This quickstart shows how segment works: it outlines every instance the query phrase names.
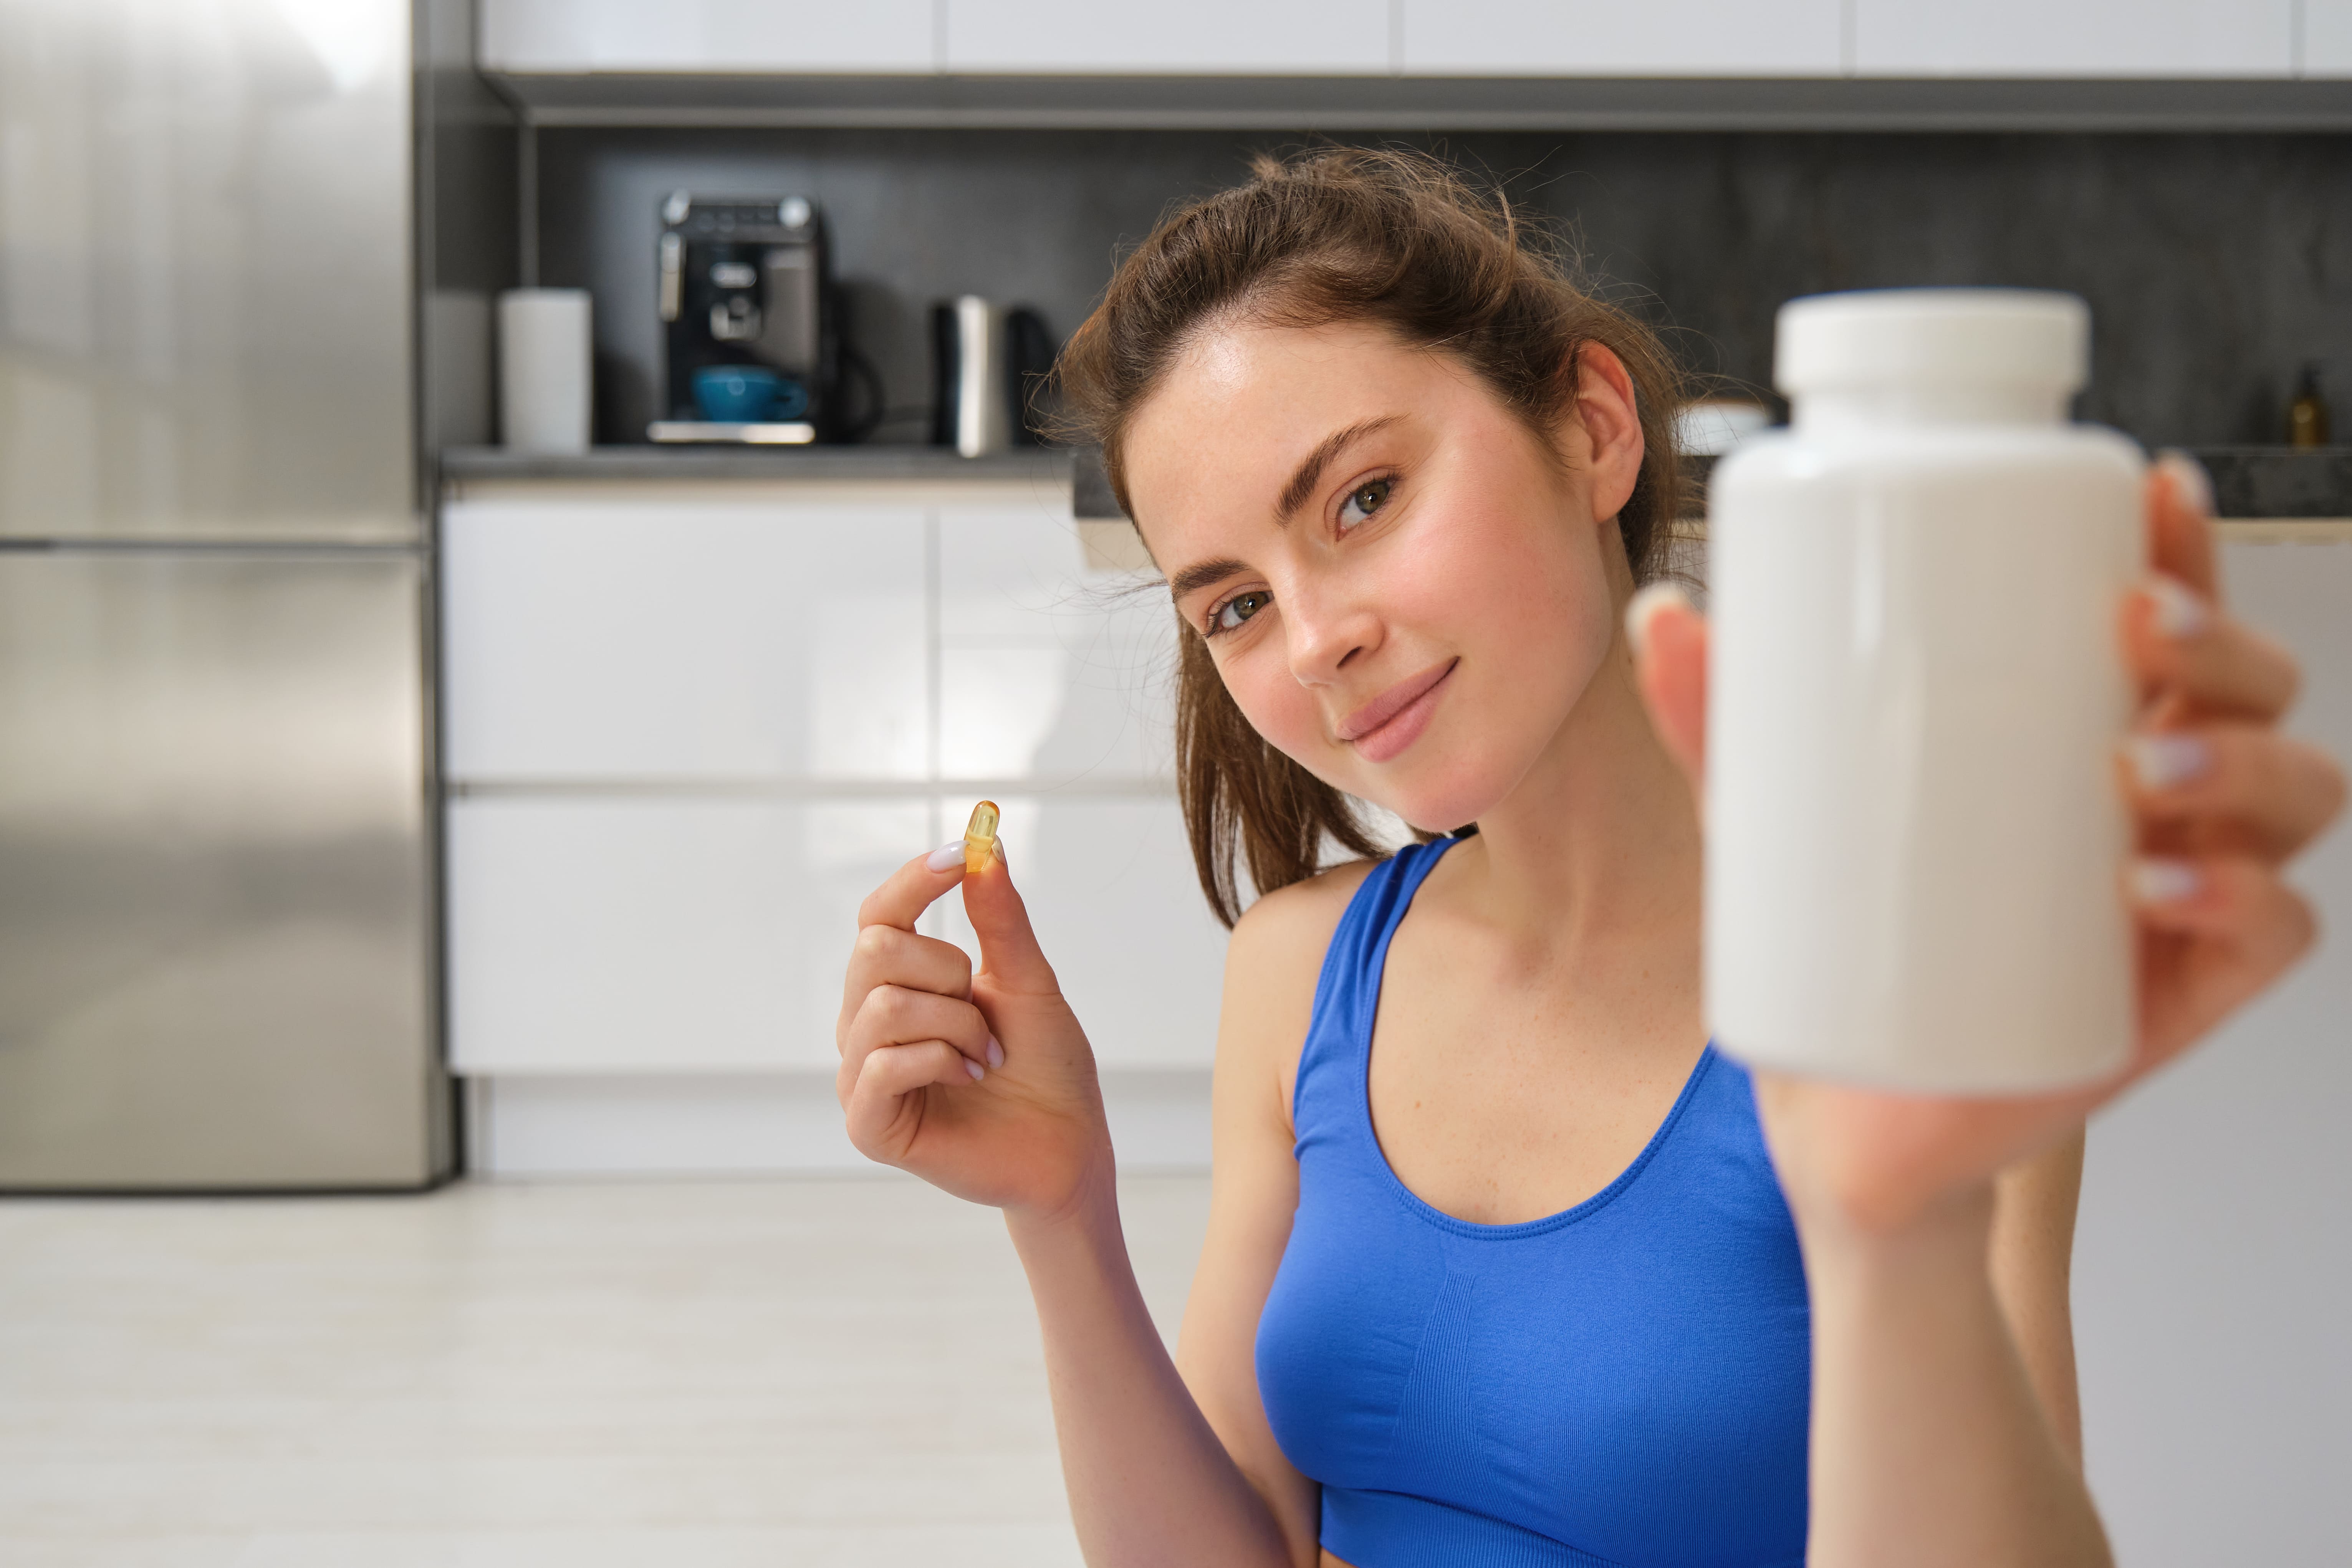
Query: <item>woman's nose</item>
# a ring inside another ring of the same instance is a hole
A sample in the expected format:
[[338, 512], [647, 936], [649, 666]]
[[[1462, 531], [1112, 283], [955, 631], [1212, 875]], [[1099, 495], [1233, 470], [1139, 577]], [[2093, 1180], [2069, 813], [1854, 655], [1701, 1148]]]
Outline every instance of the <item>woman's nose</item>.
[[1359, 662], [1379, 645], [1380, 622], [1368, 609], [1349, 597], [1321, 589], [1293, 589], [1285, 606], [1285, 629], [1287, 636], [1289, 663], [1295, 677], [1303, 686], [1335, 685], [1352, 664]]

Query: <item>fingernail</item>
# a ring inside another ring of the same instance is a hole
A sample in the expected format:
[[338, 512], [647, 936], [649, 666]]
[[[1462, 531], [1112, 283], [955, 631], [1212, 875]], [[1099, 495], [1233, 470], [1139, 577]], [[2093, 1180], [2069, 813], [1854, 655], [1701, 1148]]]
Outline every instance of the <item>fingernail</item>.
[[2201, 737], [2185, 734], [2137, 735], [2126, 741], [2126, 752], [2140, 788], [2150, 791], [2165, 789], [2202, 776], [2211, 766], [2210, 747]]
[[2183, 901], [2195, 896], [2200, 891], [2204, 878], [2195, 863], [2182, 860], [2149, 857], [2137, 860], [2132, 869], [2133, 892], [2139, 904], [2155, 904]]
[[961, 864], [964, 857], [964, 847], [962, 839], [957, 839], [931, 852], [927, 858], [926, 863], [929, 869], [935, 872], [944, 872]]
[[1661, 581], [1653, 583], [1642, 589], [1628, 601], [1624, 613], [1624, 624], [1629, 643], [1637, 658], [1646, 656], [1650, 622], [1657, 612], [1669, 607], [1689, 607], [1688, 596], [1677, 584]]
[[986, 1049], [987, 1064], [992, 1069], [1001, 1068], [1004, 1059], [1004, 1054], [1002, 1045], [992, 1034], [988, 1038]]
[[997, 862], [1009, 870], [1009, 863], [1004, 848], [1002, 833], [992, 838], [991, 843], [993, 855]]
[[986, 1070], [978, 1062], [967, 1060], [964, 1064], [971, 1079], [976, 1082], [982, 1080], [986, 1075]]
[[2210, 476], [2201, 464], [2187, 453], [2177, 449], [2167, 449], [2158, 454], [2154, 465], [2170, 480], [2177, 498], [2201, 517], [2211, 517], [2215, 504]]
[[2202, 599], [2186, 585], [2168, 575], [2158, 574], [2150, 578], [2146, 590], [2153, 605], [2155, 629], [2170, 640], [2183, 640], [2200, 633], [2210, 624], [2210, 613]]

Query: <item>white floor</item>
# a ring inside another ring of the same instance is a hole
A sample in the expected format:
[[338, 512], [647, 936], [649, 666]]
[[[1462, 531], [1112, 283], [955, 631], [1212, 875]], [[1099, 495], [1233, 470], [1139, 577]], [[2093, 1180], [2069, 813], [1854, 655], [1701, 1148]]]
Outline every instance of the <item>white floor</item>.
[[[1075, 1565], [1033, 1315], [1000, 1218], [901, 1178], [836, 1180], [466, 1185], [420, 1198], [0, 1201], [0, 1563], [8, 1568], [605, 1568]], [[1162, 1333], [1172, 1334], [1206, 1217], [1206, 1178], [1160, 1176], [1125, 1183], [1127, 1230]]]

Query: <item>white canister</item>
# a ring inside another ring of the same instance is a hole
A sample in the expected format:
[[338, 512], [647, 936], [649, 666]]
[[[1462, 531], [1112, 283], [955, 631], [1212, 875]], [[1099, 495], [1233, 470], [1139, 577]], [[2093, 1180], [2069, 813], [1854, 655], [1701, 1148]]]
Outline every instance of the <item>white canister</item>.
[[498, 302], [499, 417], [502, 443], [511, 449], [546, 454], [582, 454], [590, 448], [592, 415], [592, 322], [589, 293], [579, 289], [531, 288], [502, 292]]
[[2087, 378], [2089, 311], [2072, 295], [1989, 289], [1882, 291], [1800, 298], [1780, 312], [1775, 381], [1793, 404], [1790, 431], [1748, 440], [1716, 470], [1708, 508], [1711, 614], [1704, 982], [1708, 1025], [1720, 1048], [1756, 1065], [1905, 1090], [1952, 1093], [2021, 1092], [2092, 1081], [2124, 1065], [2133, 1041], [2132, 927], [2123, 882], [2131, 833], [2116, 756], [2133, 706], [2118, 639], [2121, 601], [2143, 567], [2142, 455], [2121, 435], [2067, 423], [2067, 404]]
[[1006, 314], [1003, 308], [977, 296], [966, 295], [954, 300], [953, 310], [956, 335], [955, 447], [961, 456], [976, 457], [1007, 450], [1012, 435]]

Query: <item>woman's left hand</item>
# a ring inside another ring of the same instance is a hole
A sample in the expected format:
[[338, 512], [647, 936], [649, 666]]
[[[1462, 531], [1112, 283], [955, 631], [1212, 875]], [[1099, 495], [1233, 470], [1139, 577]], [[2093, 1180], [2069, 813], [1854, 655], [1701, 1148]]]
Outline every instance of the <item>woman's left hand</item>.
[[[2137, 1047], [2129, 1066], [2105, 1082], [2057, 1093], [2009, 1098], [1916, 1096], [1759, 1071], [1759, 1097], [1784, 1186], [1801, 1217], [1872, 1230], [1895, 1228], [1946, 1199], [1979, 1189], [1996, 1172], [2060, 1139], [2131, 1083], [2181, 1053], [2284, 972], [2310, 946], [2315, 926], [2307, 903], [2283, 881], [2282, 868], [2336, 817], [2347, 792], [2343, 771], [2326, 754], [2276, 729], [2299, 682], [2295, 662], [2281, 646], [2230, 618], [2221, 608], [2206, 477], [2190, 459], [2168, 455], [2150, 476], [2147, 508], [2153, 576], [2126, 604], [2120, 633], [2143, 703], [2117, 766], [2137, 817], [2139, 853], [2129, 880], [2137, 915]], [[1696, 784], [1704, 771], [1706, 624], [1685, 601], [1647, 594], [1633, 606], [1639, 682], [1659, 735]]]

